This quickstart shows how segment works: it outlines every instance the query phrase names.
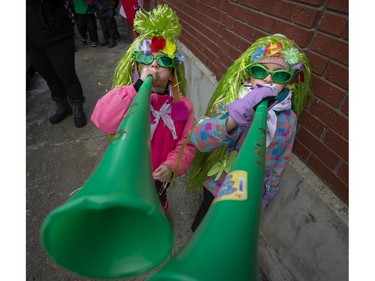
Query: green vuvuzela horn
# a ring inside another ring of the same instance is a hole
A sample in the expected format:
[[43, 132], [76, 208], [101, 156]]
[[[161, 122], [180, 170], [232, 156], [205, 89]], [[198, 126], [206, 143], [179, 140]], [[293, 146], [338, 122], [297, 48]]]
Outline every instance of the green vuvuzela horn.
[[150, 144], [150, 96], [152, 85], [152, 79], [150, 75], [144, 82], [119, 127], [100, 164], [81, 189], [62, 205], [51, 212], [46, 218], [41, 229], [41, 238], [44, 248], [48, 254], [55, 262], [77, 274], [93, 278], [111, 279], [127, 277], [137, 275], [153, 269], [165, 260], [171, 252], [173, 245], [173, 233], [172, 228], [162, 209], [152, 178]]
[[202, 222], [188, 243], [158, 272], [147, 280], [150, 281], [213, 281], [226, 281], [231, 280], [242, 281], [252, 281], [259, 280], [259, 271], [257, 255], [257, 251], [261, 205], [261, 200], [263, 192], [266, 140], [268, 101], [262, 101], [256, 110], [253, 122], [241, 149], [234, 163], [223, 184], [218, 196], [216, 197]]

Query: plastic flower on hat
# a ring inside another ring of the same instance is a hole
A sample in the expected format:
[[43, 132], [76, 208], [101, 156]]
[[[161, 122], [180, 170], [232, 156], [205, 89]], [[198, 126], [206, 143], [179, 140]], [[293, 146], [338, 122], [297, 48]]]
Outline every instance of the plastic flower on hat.
[[138, 51], [142, 51], [143, 52], [147, 55], [151, 54], [151, 52], [152, 52], [150, 47], [151, 41], [152, 40], [148, 38], [144, 38], [146, 39], [143, 39], [140, 43], [137, 48]]
[[185, 62], [185, 56], [181, 55], [177, 50], [174, 54], [174, 55], [177, 59], [180, 65], [184, 60]]
[[264, 56], [265, 48], [264, 46], [258, 46], [258, 47], [257, 51], [252, 54], [251, 57], [251, 61], [254, 61], [260, 59]]
[[296, 64], [299, 60], [299, 50], [295, 48], [291, 48], [288, 50], [284, 51], [284, 59], [291, 65]]
[[175, 44], [169, 41], [166, 41], [166, 44], [163, 50], [161, 51], [166, 54], [171, 58], [174, 58], [176, 50], [177, 49]]
[[267, 56], [277, 56], [281, 57], [283, 54], [282, 50], [283, 46], [281, 42], [276, 42], [274, 43], [269, 43], [266, 45], [264, 55]]
[[166, 41], [163, 36], [155, 36], [151, 38], [151, 43], [150, 47], [152, 52], [155, 52], [163, 50], [166, 45]]

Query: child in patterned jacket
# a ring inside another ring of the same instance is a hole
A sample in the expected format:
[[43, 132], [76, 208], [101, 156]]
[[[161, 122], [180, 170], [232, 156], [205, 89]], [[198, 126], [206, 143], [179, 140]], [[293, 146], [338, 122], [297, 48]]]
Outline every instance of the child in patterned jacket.
[[[124, 56], [118, 64], [114, 78], [114, 88], [99, 100], [94, 109], [91, 119], [95, 125], [109, 135], [114, 135], [123, 119], [144, 80], [149, 76], [153, 76], [152, 90], [150, 100], [150, 117], [152, 174], [161, 203], [165, 212], [168, 207], [166, 189], [173, 177], [181, 175], [188, 169], [194, 158], [196, 150], [193, 145], [184, 143], [187, 136], [194, 124], [194, 117], [193, 106], [190, 100], [186, 97], [186, 81], [183, 61], [184, 57], [177, 51], [174, 39], [180, 34], [181, 30], [177, 15], [166, 5], [158, 5], [152, 12], [138, 11], [134, 23], [134, 29], [140, 33], [139, 37], [132, 43]], [[161, 33], [160, 27], [168, 27]]]
[[196, 146], [199, 151], [191, 168], [191, 184], [193, 189], [204, 185], [203, 201], [192, 225], [193, 232], [197, 228], [208, 210], [213, 200], [218, 193], [234, 158], [241, 147], [252, 122], [256, 105], [266, 98], [273, 100], [268, 112], [264, 183], [264, 190], [262, 208], [266, 207], [270, 200], [274, 198], [280, 189], [279, 184], [281, 176], [291, 155], [295, 137], [297, 124], [297, 116], [304, 110], [310, 90], [310, 66], [306, 55], [295, 43], [280, 34], [271, 35], [259, 39], [244, 52], [225, 73], [211, 99], [205, 117], [200, 120], [191, 135], [190, 142]]

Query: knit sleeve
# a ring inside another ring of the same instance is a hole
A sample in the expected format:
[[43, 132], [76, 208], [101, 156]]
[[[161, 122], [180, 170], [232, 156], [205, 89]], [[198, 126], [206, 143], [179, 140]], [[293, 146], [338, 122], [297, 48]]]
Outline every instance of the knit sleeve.
[[226, 121], [229, 115], [226, 112], [225, 114], [213, 117], [209, 117], [200, 120], [198, 126], [194, 130], [191, 137], [190, 141], [199, 151], [204, 152], [209, 152], [215, 150], [215, 149], [236, 139], [237, 139], [240, 133], [240, 129], [237, 127], [228, 133], [226, 130]]
[[111, 135], [115, 134], [125, 115], [136, 95], [136, 91], [133, 85], [128, 86], [122, 86], [114, 89], [110, 91], [105, 95], [97, 101], [91, 117], [92, 122], [100, 129], [106, 133]]
[[[265, 184], [265, 191], [263, 197], [263, 202], [264, 208], [268, 203], [268, 201], [272, 199], [276, 196], [279, 191], [280, 187], [279, 185], [281, 177], [291, 156], [292, 150], [294, 144], [297, 124], [297, 119], [294, 113], [293, 113], [288, 123], [288, 127], [282, 128], [278, 128], [278, 130], [286, 131], [286, 134], [282, 134], [284, 139], [283, 144], [282, 150], [279, 151], [279, 155], [273, 167], [269, 180]], [[272, 154], [276, 154], [273, 151]]]

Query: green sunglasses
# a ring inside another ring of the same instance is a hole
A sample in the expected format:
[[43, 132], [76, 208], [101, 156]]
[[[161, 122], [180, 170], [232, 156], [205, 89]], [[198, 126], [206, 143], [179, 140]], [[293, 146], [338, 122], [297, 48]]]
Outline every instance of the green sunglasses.
[[149, 65], [156, 59], [157, 63], [160, 67], [169, 68], [175, 68], [177, 65], [177, 59], [175, 58], [173, 59], [165, 55], [155, 56], [151, 54], [148, 55], [140, 51], [135, 51], [132, 55], [132, 59], [137, 62], [142, 64]]
[[257, 79], [263, 79], [269, 75], [270, 73], [272, 78], [273, 82], [277, 83], [284, 84], [288, 83], [292, 81], [297, 77], [298, 73], [298, 72], [285, 69], [281, 69], [273, 71], [271, 71], [261, 64], [254, 64], [247, 67], [246, 70], [248, 74]]

